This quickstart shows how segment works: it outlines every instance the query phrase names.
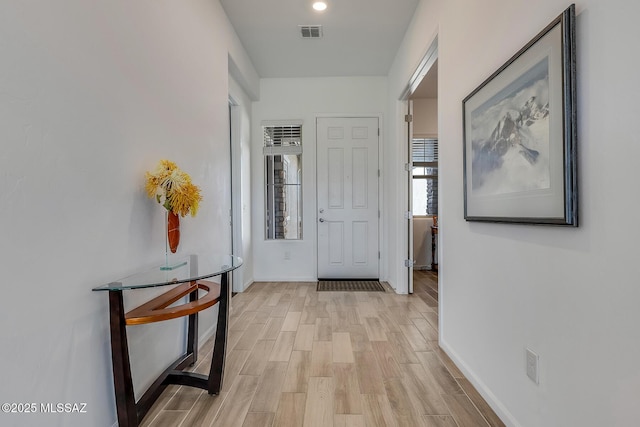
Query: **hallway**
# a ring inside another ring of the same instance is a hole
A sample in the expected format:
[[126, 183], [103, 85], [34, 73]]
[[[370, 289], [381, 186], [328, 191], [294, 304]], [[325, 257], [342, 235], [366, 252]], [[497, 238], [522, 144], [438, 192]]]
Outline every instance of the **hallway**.
[[[396, 295], [393, 291], [360, 293], [316, 292], [314, 283], [255, 283], [245, 292], [234, 297], [223, 392], [218, 396], [210, 396], [202, 390], [170, 385], [151, 410], [142, 425], [150, 427], [231, 426], [415, 426], [444, 427], [503, 426], [501, 422], [438, 346], [437, 276], [429, 272], [415, 272], [415, 295]], [[195, 371], [206, 373], [210, 362], [211, 340], [205, 344]]]

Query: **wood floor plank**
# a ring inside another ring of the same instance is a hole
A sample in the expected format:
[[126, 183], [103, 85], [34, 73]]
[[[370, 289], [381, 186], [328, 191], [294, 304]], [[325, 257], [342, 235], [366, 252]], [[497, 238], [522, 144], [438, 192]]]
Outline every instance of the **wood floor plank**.
[[244, 422], [242, 427], [272, 427], [275, 415], [274, 413], [266, 412], [249, 412], [245, 418]]
[[281, 331], [278, 336], [269, 357], [269, 361], [283, 361], [288, 362], [294, 345], [296, 332], [288, 331]]
[[282, 295], [282, 293], [278, 292], [272, 292], [267, 301], [267, 305], [273, 307], [275, 307], [278, 303], [279, 302]]
[[489, 425], [467, 396], [463, 394], [459, 394], [457, 395], [442, 395], [443, 398], [451, 414], [459, 427], [488, 427]]
[[372, 343], [374, 353], [383, 378], [400, 378], [402, 375], [398, 364], [394, 356], [394, 352], [388, 341], [377, 341]]
[[265, 368], [260, 380], [260, 383], [255, 393], [249, 409], [250, 412], [276, 412], [279, 401], [279, 397], [287, 370], [288, 362], [269, 362]]
[[334, 414], [334, 427], [366, 427], [364, 416], [363, 415], [349, 414]]
[[282, 387], [282, 392], [297, 392], [306, 393], [308, 381], [311, 369], [311, 351], [298, 351], [294, 350], [291, 355], [286, 374], [284, 383]]
[[438, 341], [438, 333], [436, 329], [434, 329], [430, 322], [422, 316], [422, 312], [420, 318], [412, 318], [412, 322], [424, 338], [425, 340], [430, 341]]
[[255, 392], [258, 386], [260, 377], [254, 376], [246, 376], [240, 375], [230, 390], [226, 398], [222, 404], [215, 419], [212, 424], [227, 427], [242, 426]]
[[349, 332], [334, 332], [332, 335], [332, 361], [335, 363], [354, 363], [355, 361], [351, 344], [351, 338]]
[[289, 311], [292, 312], [301, 312], [304, 307], [306, 297], [305, 295], [299, 296], [297, 290], [296, 292], [296, 296], [294, 296], [289, 307]]
[[418, 426], [422, 415], [415, 411], [409, 393], [405, 387], [401, 378], [386, 378], [384, 382], [388, 400], [398, 425], [401, 426]]
[[308, 392], [306, 397], [303, 427], [332, 427], [334, 415], [334, 389], [333, 378], [323, 377], [311, 377], [309, 380]]
[[188, 411], [184, 410], [163, 410], [152, 422], [150, 425], [152, 427], [174, 427], [178, 425], [186, 418]]
[[210, 395], [206, 392], [201, 394], [188, 414], [181, 427], [191, 427], [210, 426], [215, 418], [221, 406], [228, 394], [228, 392], [224, 391], [217, 395]]
[[179, 390], [175, 393], [172, 399], [168, 402], [164, 408], [164, 410], [171, 410], [175, 411], [184, 410], [188, 411], [192, 408], [195, 402], [202, 393], [204, 393], [204, 390], [196, 388], [184, 386], [181, 386]]
[[333, 352], [332, 348], [333, 346], [331, 341], [314, 341], [311, 357], [310, 377], [331, 377], [333, 374], [333, 358], [332, 354]]
[[241, 337], [232, 349], [243, 350], [251, 350], [261, 335], [264, 328], [261, 324], [255, 324], [248, 328], [243, 332]]
[[424, 369], [421, 364], [404, 364], [400, 366], [404, 374], [402, 382], [408, 393], [410, 401], [417, 414], [424, 415], [449, 415], [449, 411], [441, 396], [439, 388], [433, 378]]
[[356, 367], [354, 363], [333, 363], [334, 395], [335, 404], [334, 411], [335, 414], [362, 414], [361, 395]]
[[276, 340], [282, 328], [284, 321], [284, 317], [271, 317], [267, 322], [262, 332], [260, 339], [265, 340]]
[[273, 425], [279, 427], [299, 427], [303, 425], [304, 419], [306, 400], [306, 393], [281, 393], [278, 408]]
[[282, 331], [297, 331], [301, 316], [301, 311], [294, 312], [290, 311], [286, 314], [284, 322], [282, 326]]
[[382, 325], [380, 318], [376, 317], [374, 318], [365, 318], [364, 323], [365, 329], [367, 333], [368, 337], [370, 341], [387, 341], [387, 336]]
[[259, 340], [254, 347], [243, 366], [240, 372], [241, 375], [250, 375], [261, 376], [269, 359], [265, 356], [270, 354], [275, 344], [275, 340]]
[[458, 427], [453, 417], [449, 416], [435, 415], [423, 415], [422, 419], [423, 419], [425, 427]]
[[434, 349], [435, 354], [439, 357], [440, 360], [449, 371], [452, 376], [457, 379], [460, 378], [464, 378], [464, 376], [460, 370], [444, 351], [439, 347]]
[[373, 351], [369, 351], [365, 352], [354, 352], [356, 370], [361, 394], [367, 394], [374, 395], [378, 394], [383, 395], [386, 393], [384, 387], [383, 378], [380, 372], [380, 369]]
[[317, 341], [332, 341], [332, 335], [331, 318], [316, 317], [314, 340]]
[[[387, 334], [389, 343], [394, 353], [395, 358], [399, 364], [407, 364], [405, 363], [413, 364], [420, 363], [411, 345], [402, 332], [395, 332]], [[431, 348], [429, 345], [429, 349]]]
[[461, 394], [462, 390], [460, 386], [434, 352], [418, 352], [417, 355], [426, 371], [430, 373], [433, 376], [440, 388], [441, 394]]
[[169, 401], [180, 388], [180, 386], [176, 385], [169, 385], [163, 392], [153, 405], [140, 425], [140, 427], [149, 427], [151, 423], [164, 408]]
[[256, 310], [256, 314], [253, 320], [254, 325], [255, 324], [266, 324], [269, 319], [271, 316], [272, 309], [270, 308], [266, 308], [268, 309], [260, 309]]
[[396, 419], [385, 392], [384, 395], [361, 394], [363, 408], [363, 412], [367, 427], [396, 427], [397, 425]]
[[299, 324], [294, 343], [293, 350], [304, 351], [311, 351], [312, 349], [315, 331], [315, 325], [303, 324]]
[[399, 325], [400, 329], [411, 346], [414, 352], [424, 351], [428, 351], [432, 350], [432, 348], [423, 335], [413, 323], [408, 325]]
[[504, 427], [505, 425], [499, 418], [492, 409], [473, 386], [466, 378], [459, 378], [458, 382], [463, 390], [491, 427]]
[[332, 328], [332, 332], [348, 332], [350, 324], [347, 311], [343, 306], [341, 309], [331, 313]]
[[236, 379], [250, 354], [249, 350], [233, 350], [227, 353], [225, 362], [223, 382], [222, 387], [222, 391], [229, 391]]
[[300, 324], [304, 324], [315, 325], [316, 320], [318, 316], [317, 315], [317, 311], [316, 307], [312, 307], [312, 306], [307, 305], [303, 308], [300, 323]]
[[438, 314], [434, 312], [423, 312], [422, 314], [423, 316], [437, 332], [439, 327], [438, 321]]
[[350, 325], [349, 331], [351, 339], [352, 348], [354, 352], [368, 351], [372, 351], [371, 343], [370, 343], [368, 335], [364, 326], [362, 325]]

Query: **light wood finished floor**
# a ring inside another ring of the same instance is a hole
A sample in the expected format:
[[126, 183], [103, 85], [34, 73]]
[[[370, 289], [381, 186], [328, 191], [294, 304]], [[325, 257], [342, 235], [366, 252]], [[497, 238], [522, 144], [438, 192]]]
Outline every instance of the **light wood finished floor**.
[[[228, 427], [309, 426], [328, 427], [391, 426], [460, 427], [504, 425], [472, 386], [438, 346], [438, 309], [437, 276], [430, 272], [416, 271], [413, 295], [397, 295], [389, 289], [385, 292], [316, 292], [314, 283], [255, 283], [245, 292], [232, 298], [232, 312], [223, 390], [218, 396], [210, 396], [203, 390], [187, 387], [169, 386], [141, 424], [145, 427], [168, 427], [215, 426]], [[203, 373], [208, 371], [212, 341], [203, 344], [200, 359], [193, 370]]]

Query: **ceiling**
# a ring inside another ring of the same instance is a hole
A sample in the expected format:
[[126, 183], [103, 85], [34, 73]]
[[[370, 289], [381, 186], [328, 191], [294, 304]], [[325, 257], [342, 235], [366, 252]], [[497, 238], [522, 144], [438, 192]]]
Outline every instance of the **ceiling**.
[[[245, 49], [248, 53], [260, 77], [269, 78], [348, 76], [386, 76], [393, 61], [419, 0], [326, 0], [329, 8], [320, 14], [312, 9], [312, 0], [220, 0]], [[322, 25], [324, 37], [318, 39], [303, 39], [298, 25]]]

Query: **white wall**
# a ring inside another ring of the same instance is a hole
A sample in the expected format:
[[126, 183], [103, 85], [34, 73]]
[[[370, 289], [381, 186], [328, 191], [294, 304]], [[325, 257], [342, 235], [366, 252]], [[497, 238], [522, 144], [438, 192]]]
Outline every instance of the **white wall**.
[[[316, 206], [316, 116], [368, 115], [374, 117], [384, 113], [387, 96], [387, 80], [383, 77], [348, 77], [340, 78], [261, 79], [260, 101], [254, 103], [252, 112], [253, 130], [252, 172], [254, 251], [254, 279], [260, 281], [312, 281], [317, 279], [316, 244], [317, 239]], [[262, 152], [263, 145], [261, 124], [263, 120], [284, 120], [301, 118], [304, 122], [302, 130], [303, 160], [302, 174], [303, 178], [303, 239], [298, 241], [266, 241], [264, 227], [264, 158]], [[285, 251], [290, 255], [290, 260], [285, 260]]]
[[413, 100], [413, 134], [417, 137], [429, 137], [433, 138], [438, 136], [438, 121], [437, 98], [418, 98]]
[[[580, 223], [579, 229], [474, 223], [463, 220], [462, 128], [461, 101], [465, 97], [569, 5], [550, 0], [532, 2], [497, 0], [489, 2], [422, 0], [389, 76], [390, 103], [392, 107], [437, 32], [439, 57], [440, 225], [441, 232], [440, 297], [440, 340], [444, 348], [509, 426], [575, 426], [588, 427], [637, 425], [640, 414], [637, 398], [640, 393], [640, 340], [637, 328], [640, 323], [637, 248], [640, 232], [636, 222], [638, 209], [636, 159], [640, 157], [640, 146], [634, 127], [637, 106], [639, 57], [629, 49], [629, 42], [640, 39], [636, 18], [640, 6], [633, 0], [577, 0], [577, 20]], [[540, 355], [540, 385], [536, 385], [526, 378], [524, 348], [529, 346]]]
[[[112, 383], [106, 293], [91, 292], [92, 288], [162, 261], [164, 252], [163, 210], [143, 192], [144, 174], [162, 158], [174, 159], [202, 189], [204, 199], [198, 216], [182, 220], [182, 253], [208, 248], [228, 252], [229, 169], [228, 84], [227, 58], [230, 54], [244, 74], [244, 84], [257, 90], [259, 82], [218, 1], [198, 0], [160, 2], [142, 1], [89, 2], [65, 0], [0, 3], [0, 180], [2, 237], [0, 247], [4, 295], [0, 300], [0, 360], [4, 366], [0, 402], [87, 402], [87, 414], [3, 415], [0, 425], [112, 426], [116, 418]], [[136, 391], [140, 397], [141, 389], [163, 370], [182, 341], [183, 321], [128, 328]], [[205, 316], [200, 332], [207, 331], [214, 312]], [[141, 297], [125, 296], [128, 307]]]

